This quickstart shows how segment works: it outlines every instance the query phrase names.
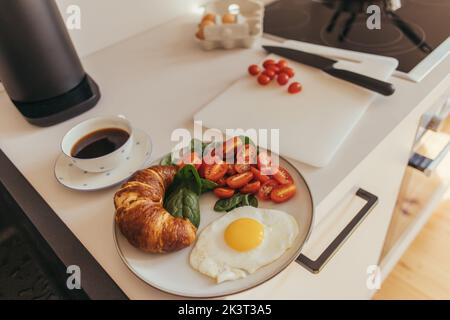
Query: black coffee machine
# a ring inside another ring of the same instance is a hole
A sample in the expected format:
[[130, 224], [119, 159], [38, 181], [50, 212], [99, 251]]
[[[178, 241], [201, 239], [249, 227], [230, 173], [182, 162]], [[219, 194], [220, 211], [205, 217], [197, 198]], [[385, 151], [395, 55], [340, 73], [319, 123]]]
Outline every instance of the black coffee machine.
[[38, 126], [48, 126], [56, 124], [83, 113], [96, 105], [100, 98], [100, 92], [98, 86], [85, 72], [71, 40], [62, 17], [54, 0], [0, 0], [0, 80], [10, 98], [21, 114], [31, 123]]

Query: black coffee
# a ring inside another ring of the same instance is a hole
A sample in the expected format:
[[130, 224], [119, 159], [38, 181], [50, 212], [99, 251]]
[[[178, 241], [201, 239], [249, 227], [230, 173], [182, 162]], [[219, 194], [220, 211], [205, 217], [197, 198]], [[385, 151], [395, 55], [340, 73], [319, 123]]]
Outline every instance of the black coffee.
[[91, 133], [80, 139], [73, 147], [71, 151], [71, 155], [76, 158], [83, 159], [91, 159], [101, 157], [115, 151], [121, 147], [126, 143], [129, 138], [129, 133], [121, 129], [117, 128], [109, 128], [105, 129], [102, 129]]

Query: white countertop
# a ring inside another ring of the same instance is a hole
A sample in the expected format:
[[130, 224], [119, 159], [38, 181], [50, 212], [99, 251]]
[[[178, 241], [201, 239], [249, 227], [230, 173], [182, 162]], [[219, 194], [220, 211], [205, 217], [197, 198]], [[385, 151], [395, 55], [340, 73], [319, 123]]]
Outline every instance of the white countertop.
[[[0, 93], [0, 147], [36, 189], [130, 298], [139, 299], [172, 298], [146, 285], [134, 276], [121, 261], [113, 243], [112, 226], [114, 211], [112, 199], [114, 189], [88, 193], [76, 192], [64, 188], [54, 179], [53, 166], [60, 151], [60, 140], [67, 131], [78, 122], [97, 115], [124, 114], [136, 126], [146, 130], [152, 137], [154, 143], [153, 158], [160, 156], [171, 149], [170, 135], [175, 128], [193, 128], [192, 118], [193, 114], [222, 91], [247, 70], [248, 65], [262, 59], [265, 54], [260, 49], [204, 52], [197, 45], [193, 39], [197, 17], [187, 16], [172, 21], [115, 45], [88, 56], [83, 62], [86, 69], [100, 86], [103, 96], [98, 106], [77, 118], [49, 128], [33, 127], [22, 118], [4, 93]], [[328, 167], [319, 169], [296, 163], [310, 186], [317, 206], [345, 178], [348, 173], [372, 151], [427, 95], [450, 72], [450, 56], [419, 84], [393, 78], [398, 93], [388, 98], [380, 96], [365, 115]]]

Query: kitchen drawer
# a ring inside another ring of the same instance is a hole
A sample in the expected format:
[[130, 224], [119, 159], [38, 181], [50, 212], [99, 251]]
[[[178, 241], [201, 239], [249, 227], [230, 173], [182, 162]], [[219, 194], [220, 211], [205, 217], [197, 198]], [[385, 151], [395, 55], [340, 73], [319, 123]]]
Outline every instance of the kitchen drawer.
[[270, 281], [254, 290], [241, 294], [235, 297], [250, 299], [260, 298], [291, 299], [370, 299], [374, 292], [367, 284], [374, 284], [369, 277], [368, 270], [371, 266], [378, 266], [382, 249], [400, 187], [401, 181], [410, 155], [416, 132], [423, 114], [445, 94], [450, 86], [450, 76], [425, 98], [420, 105], [411, 112], [341, 183], [338, 187], [316, 206], [316, 218], [314, 230], [303, 251], [306, 256], [314, 260], [333, 240], [365, 204], [361, 199], [355, 196], [357, 189], [362, 188], [378, 197], [378, 203], [325, 266], [319, 274], [313, 274], [297, 263], [293, 263], [282, 273]]
[[313, 232], [303, 251], [306, 256], [314, 260], [342, 230], [365, 204], [363, 200], [355, 196], [358, 189], [362, 188], [378, 197], [378, 203], [325, 266], [321, 272], [317, 274], [311, 273], [298, 263], [294, 263], [285, 271], [270, 281], [254, 290], [235, 296], [240, 299], [272, 298], [297, 299], [343, 299], [347, 298], [362, 299], [369, 299], [375, 292], [367, 287], [368, 276], [368, 268], [373, 265], [378, 265], [382, 248], [401, 182], [408, 160], [415, 133], [420, 120], [421, 112], [413, 112], [370, 154], [353, 171], [321, 204], [317, 206], [316, 214], [317, 218]]
[[[313, 274], [297, 262], [293, 263], [283, 272], [260, 287], [232, 297], [240, 299], [370, 299], [375, 291], [374, 284], [368, 272], [370, 268], [379, 264], [382, 249], [402, 180], [409, 158], [417, 129], [424, 113], [448, 92], [450, 85], [450, 75], [426, 97], [370, 154], [322, 201], [316, 205], [314, 229], [302, 253], [313, 260], [329, 245], [365, 204], [361, 199], [355, 196], [358, 189], [362, 188], [378, 197], [378, 203], [343, 244], [336, 253], [318, 274]], [[378, 280], [383, 278], [381, 274]]]

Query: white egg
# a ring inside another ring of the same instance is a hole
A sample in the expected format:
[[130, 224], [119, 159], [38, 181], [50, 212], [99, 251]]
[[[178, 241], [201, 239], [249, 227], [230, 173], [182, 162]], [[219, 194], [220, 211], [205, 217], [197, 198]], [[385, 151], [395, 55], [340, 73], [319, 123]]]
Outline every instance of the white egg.
[[[250, 207], [241, 207], [230, 212], [206, 227], [201, 233], [190, 255], [190, 263], [193, 268], [206, 275], [215, 279], [217, 283], [243, 278], [277, 259], [292, 246], [299, 232], [298, 226], [294, 217], [282, 211]], [[246, 229], [250, 218], [250, 225], [254, 227], [259, 226], [263, 230], [256, 246], [246, 250], [237, 250], [236, 246], [241, 248], [249, 244], [254, 244], [255, 240], [253, 236], [249, 240], [249, 234], [255, 234]], [[231, 238], [228, 227], [232, 224], [241, 226], [233, 229]], [[224, 236], [227, 231], [227, 238]]]

